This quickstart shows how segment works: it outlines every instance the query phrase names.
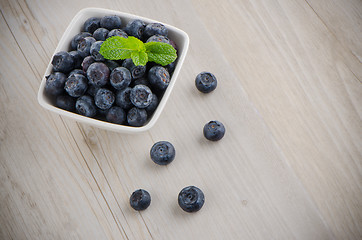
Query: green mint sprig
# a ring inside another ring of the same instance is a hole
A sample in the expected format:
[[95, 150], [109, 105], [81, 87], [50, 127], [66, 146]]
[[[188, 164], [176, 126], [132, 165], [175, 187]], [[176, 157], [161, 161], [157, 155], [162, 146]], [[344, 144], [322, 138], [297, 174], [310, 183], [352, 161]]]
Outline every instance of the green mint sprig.
[[136, 66], [140, 65], [144, 66], [149, 61], [157, 63], [163, 66], [167, 65], [171, 63], [176, 60], [177, 56], [175, 48], [169, 44], [160, 42], [152, 42], [144, 43], [140, 40], [134, 37], [130, 36], [128, 38], [124, 38], [119, 36], [115, 36], [107, 39], [103, 42], [100, 49], [100, 53], [105, 59], [114, 60], [123, 60], [129, 58], [131, 58], [133, 62]]

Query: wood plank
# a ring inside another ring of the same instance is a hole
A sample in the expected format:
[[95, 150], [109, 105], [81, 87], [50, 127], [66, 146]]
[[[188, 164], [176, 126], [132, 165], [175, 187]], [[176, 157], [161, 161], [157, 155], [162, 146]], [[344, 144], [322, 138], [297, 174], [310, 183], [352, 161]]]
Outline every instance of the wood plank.
[[333, 35], [338, 39], [339, 43], [349, 49], [354, 56], [358, 59], [361, 64], [362, 61], [362, 5], [362, 1], [358, 0], [339, 1], [337, 0], [328, 1], [312, 0], [306, 0], [306, 1]]
[[[218, 43], [253, 103], [262, 115], [286, 157], [327, 221], [338, 239], [357, 239], [362, 236], [361, 227], [362, 218], [361, 209], [362, 168], [361, 163], [362, 140], [361, 115], [362, 87], [354, 66], [361, 66], [356, 59], [330, 32], [310, 7], [304, 1], [279, 1], [275, 2], [251, 1], [208, 2], [208, 11], [204, 11], [205, 2], [193, 1], [198, 14], [213, 37]], [[227, 26], [233, 26], [232, 32]], [[217, 11], [220, 17], [214, 16]]]

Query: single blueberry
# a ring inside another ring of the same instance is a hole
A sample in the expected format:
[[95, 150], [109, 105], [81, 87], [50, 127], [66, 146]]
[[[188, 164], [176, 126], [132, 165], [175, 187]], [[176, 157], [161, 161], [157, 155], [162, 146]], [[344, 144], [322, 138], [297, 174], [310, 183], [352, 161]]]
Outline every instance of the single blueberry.
[[144, 29], [146, 25], [142, 20], [138, 19], [134, 19], [134, 20], [129, 21], [126, 27], [126, 33], [131, 36], [133, 36], [137, 38], [141, 39], [143, 35]]
[[149, 206], [151, 202], [151, 197], [149, 193], [146, 190], [140, 189], [133, 192], [130, 198], [130, 204], [132, 208], [138, 211], [144, 210], [149, 207]]
[[88, 56], [84, 58], [82, 64], [81, 63], [82, 68], [85, 73], [87, 72], [88, 68], [91, 64], [95, 62], [95, 60], [92, 56]]
[[102, 88], [98, 90], [94, 98], [95, 102], [95, 105], [99, 108], [105, 110], [110, 108], [113, 104], [115, 100], [115, 96], [113, 92], [107, 89], [103, 88]]
[[105, 41], [109, 32], [110, 31], [104, 28], [98, 28], [98, 29], [94, 31], [93, 36], [97, 41]]
[[51, 74], [47, 76], [46, 75], [45, 91], [47, 94], [55, 96], [60, 94], [64, 92], [64, 86], [67, 78], [65, 74], [61, 72], [55, 72]]
[[92, 17], [88, 19], [87, 19], [84, 24], [83, 29], [85, 32], [89, 32], [89, 33], [93, 34], [94, 31], [100, 27], [100, 18]]
[[78, 42], [77, 51], [79, 51], [82, 57], [85, 58], [85, 57], [90, 55], [90, 49], [93, 43], [97, 41], [92, 37], [86, 37], [82, 39]]
[[126, 114], [124, 110], [120, 107], [116, 106], [112, 106], [108, 111], [106, 115], [106, 120], [113, 123], [119, 124], [123, 124], [125, 122], [126, 118]]
[[130, 94], [132, 89], [129, 87], [126, 88], [126, 89], [118, 91], [116, 95], [116, 104], [120, 107], [121, 107], [126, 110], [130, 109], [133, 105], [130, 99]]
[[100, 53], [100, 49], [103, 42], [104, 41], [98, 41], [94, 42], [91, 46], [90, 51], [91, 56], [93, 56], [96, 61], [103, 61], [105, 60], [103, 56]]
[[150, 151], [150, 156], [153, 162], [154, 162], [159, 165], [166, 165], [170, 163], [174, 160], [176, 152], [174, 147], [170, 142], [166, 141], [159, 141], [153, 145]]
[[159, 102], [158, 99], [157, 95], [156, 94], [152, 94], [152, 100], [149, 106], [148, 105], [145, 109], [147, 112], [148, 116], [149, 116], [155, 111], [157, 107]]
[[91, 97], [87, 95], [83, 95], [77, 99], [75, 108], [77, 113], [88, 117], [93, 117], [97, 114], [97, 110], [92, 97]]
[[116, 29], [116, 28], [120, 28], [122, 22], [120, 17], [115, 15], [111, 15], [113, 16], [105, 16], [101, 18], [100, 22], [100, 26], [109, 30]]
[[151, 104], [152, 100], [152, 92], [149, 87], [148, 87], [144, 85], [137, 85], [131, 89], [130, 99], [134, 106], [138, 107], [139, 108], [145, 108]]
[[66, 94], [61, 95], [57, 96], [56, 101], [56, 106], [65, 110], [70, 111], [74, 111], [75, 109], [75, 98], [72, 97]]
[[88, 86], [86, 77], [80, 74], [72, 74], [72, 75], [68, 77], [65, 83], [65, 89], [68, 94], [73, 97], [79, 97], [83, 95], [86, 91]]
[[68, 53], [69, 52], [62, 51], [60, 52], [59, 52], [54, 55], [52, 60], [53, 70], [57, 72], [69, 73], [73, 68], [74, 66], [74, 60], [73, 56]]
[[68, 75], [68, 77], [69, 77], [74, 74], [80, 74], [85, 76], [85, 72], [81, 69], [75, 69], [71, 71]]
[[76, 51], [70, 51], [69, 54], [73, 57], [74, 63], [73, 67], [74, 69], [82, 67], [81, 66], [81, 64], [83, 60], [83, 58], [80, 52]]
[[77, 47], [80, 40], [86, 37], [90, 37], [93, 35], [88, 32], [81, 32], [79, 33], [72, 38], [71, 43], [71, 49], [73, 50], [77, 50]]
[[170, 76], [168, 72], [164, 67], [158, 66], [156, 65], [149, 70], [148, 75], [148, 79], [153, 87], [154, 87], [160, 90], [164, 90], [168, 87], [170, 80]]
[[142, 126], [146, 123], [147, 119], [147, 113], [145, 109], [141, 109], [136, 107], [132, 107], [128, 112], [127, 117], [127, 121], [130, 126], [138, 127]]
[[217, 141], [224, 137], [225, 132], [225, 128], [223, 124], [221, 122], [214, 120], [216, 121], [211, 121], [206, 124], [205, 125], [203, 129], [203, 133], [206, 139], [210, 140], [211, 141]]
[[204, 204], [205, 200], [204, 194], [203, 193], [200, 189], [194, 186], [190, 186], [183, 188], [180, 192], [178, 196], [178, 203], [179, 205], [184, 211], [189, 212], [195, 212], [200, 210]]
[[95, 62], [90, 65], [87, 70], [87, 76], [90, 83], [92, 84], [100, 87], [106, 85], [109, 81], [109, 79], [110, 71], [106, 64], [99, 62]]
[[151, 42], [160, 42], [170, 44], [170, 42], [168, 38], [162, 35], [154, 35], [150, 37], [149, 37], [146, 42], [146, 43]]
[[145, 39], [147, 39], [152, 36], [158, 34], [158, 35], [162, 35], [167, 37], [168, 33], [168, 30], [163, 24], [159, 23], [149, 23], [151, 24], [147, 24], [144, 30], [144, 35]]
[[120, 29], [114, 29], [112, 30], [108, 33], [107, 38], [108, 38], [112, 37], [117, 36], [125, 38], [129, 38], [128, 37], [127, 33]]
[[124, 89], [130, 85], [132, 78], [130, 71], [127, 68], [123, 67], [118, 67], [114, 69], [113, 70], [110, 75], [110, 82], [113, 87], [118, 90], [120, 90]]
[[145, 75], [146, 71], [146, 66], [140, 66], [142, 65], [136, 66], [135, 66], [132, 60], [132, 59], [128, 58], [130, 59], [125, 59], [122, 64], [122, 66], [128, 69], [131, 73], [133, 79], [137, 79], [143, 77]]
[[111, 60], [105, 60], [105, 62], [104, 62], [108, 67], [110, 70], [111, 71], [112, 71], [116, 68], [121, 66], [119, 65], [118, 62]]
[[208, 72], [202, 72], [198, 74], [195, 80], [195, 84], [197, 88], [200, 92], [207, 93], [208, 93], [216, 89], [217, 85], [217, 80], [215, 76], [212, 73]]

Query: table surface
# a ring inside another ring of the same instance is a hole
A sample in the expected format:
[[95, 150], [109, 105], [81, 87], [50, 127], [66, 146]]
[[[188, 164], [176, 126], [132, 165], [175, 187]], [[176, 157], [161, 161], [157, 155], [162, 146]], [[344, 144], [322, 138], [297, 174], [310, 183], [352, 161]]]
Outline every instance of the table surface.
[[[11, 1], [1, 0], [0, 86], [0, 239], [362, 239], [362, 66], [362, 2], [358, 0], [282, 0], [275, 1], [221, 0], [155, 1], [68, 1]], [[37, 103], [37, 92], [47, 65], [64, 31], [75, 14], [84, 7], [102, 7], [131, 13], [175, 25], [189, 34], [190, 42], [189, 51], [173, 92], [158, 122], [150, 131], [136, 135], [128, 135], [101, 130], [46, 111]], [[199, 212], [192, 214], [184, 213], [177, 204], [177, 193], [187, 185], [196, 185], [205, 192], [205, 205]], [[153, 164], [149, 157], [149, 148], [159, 139], [173, 142], [177, 152], [176, 160], [166, 167]], [[217, 90], [207, 95], [199, 93], [194, 86], [195, 76], [202, 71], [211, 71], [217, 76], [219, 84]], [[202, 127], [208, 120], [221, 120], [226, 126], [226, 136], [219, 142], [207, 142], [202, 135]], [[129, 207], [129, 195], [139, 187], [150, 191], [152, 199], [151, 207], [142, 212], [135, 211]]]

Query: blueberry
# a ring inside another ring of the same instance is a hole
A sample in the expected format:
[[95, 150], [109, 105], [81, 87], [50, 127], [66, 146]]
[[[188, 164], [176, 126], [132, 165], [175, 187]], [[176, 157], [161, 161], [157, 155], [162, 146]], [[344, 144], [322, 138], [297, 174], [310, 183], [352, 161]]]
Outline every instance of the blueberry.
[[132, 59], [128, 58], [130, 59], [125, 59], [122, 64], [122, 66], [128, 69], [131, 73], [133, 79], [137, 79], [143, 77], [146, 71], [146, 66], [140, 66], [142, 65], [136, 66], [135, 66], [132, 60]]
[[103, 110], [109, 109], [113, 104], [115, 100], [115, 96], [113, 92], [107, 89], [103, 88], [102, 88], [98, 90], [94, 98], [95, 102], [95, 105], [99, 108]]
[[212, 73], [208, 72], [202, 72], [198, 74], [195, 80], [195, 84], [197, 88], [200, 92], [207, 93], [208, 93], [214, 90], [217, 86], [217, 80], [215, 76]]
[[80, 53], [83, 58], [90, 55], [90, 49], [92, 45], [96, 40], [92, 37], [86, 37], [82, 39], [81, 39], [78, 44], [77, 49]]
[[88, 19], [87, 19], [84, 24], [83, 29], [85, 32], [89, 32], [89, 33], [93, 34], [94, 31], [100, 27], [100, 18], [92, 17]]
[[126, 27], [126, 31], [128, 35], [133, 36], [137, 38], [141, 39], [143, 35], [144, 29], [146, 25], [142, 20], [138, 19], [134, 19], [134, 20], [129, 21]]
[[160, 42], [170, 44], [170, 42], [168, 38], [164, 36], [160, 35], [152, 35], [154, 36], [149, 37], [146, 42], [148, 43], [149, 42]]
[[152, 94], [152, 100], [149, 106], [148, 106], [144, 109], [146, 110], [148, 115], [150, 115], [154, 112], [157, 107], [159, 102], [158, 99], [158, 98], [156, 94]]
[[110, 60], [105, 60], [105, 62], [104, 62], [108, 67], [110, 70], [111, 71], [112, 71], [116, 68], [120, 66], [116, 61]]
[[73, 69], [74, 65], [74, 60], [72, 56], [68, 52], [62, 51], [57, 53], [53, 56], [52, 62], [53, 68], [54, 71], [59, 72], [67, 73], [69, 72]]
[[127, 33], [120, 29], [114, 29], [112, 30], [108, 33], [107, 38], [108, 38], [112, 37], [117, 36], [125, 38], [129, 38], [128, 37]]
[[74, 63], [73, 68], [80, 68], [81, 66], [81, 64], [83, 60], [83, 58], [80, 52], [76, 51], [72, 51], [68, 53], [73, 57]]
[[91, 46], [90, 51], [91, 56], [93, 56], [96, 61], [103, 61], [105, 60], [103, 56], [101, 55], [99, 51], [100, 51], [100, 48], [103, 42], [104, 41], [98, 41], [94, 42]]
[[128, 87], [125, 89], [117, 92], [116, 97], [116, 104], [120, 107], [121, 107], [126, 110], [130, 109], [133, 105], [130, 99], [130, 94], [132, 89]]
[[203, 192], [198, 188], [194, 186], [190, 186], [183, 188], [180, 192], [178, 196], [178, 203], [179, 205], [184, 211], [189, 212], [196, 212], [200, 210], [204, 204], [205, 200], [205, 198]]
[[60, 72], [55, 72], [46, 77], [45, 90], [45, 91], [47, 94], [55, 96], [60, 94], [64, 92], [64, 86], [67, 78], [65, 74]]
[[142, 126], [146, 123], [147, 119], [147, 113], [145, 109], [141, 109], [136, 107], [132, 107], [128, 112], [127, 117], [127, 121], [130, 126], [133, 126], [138, 127]]
[[88, 68], [91, 64], [95, 62], [95, 60], [92, 56], [88, 56], [84, 58], [82, 64], [81, 63], [82, 68], [85, 73], [87, 72]]
[[126, 114], [124, 110], [121, 107], [113, 106], [108, 111], [106, 115], [106, 120], [113, 123], [119, 124], [123, 124], [125, 122], [126, 118]]
[[87, 95], [83, 95], [77, 99], [75, 109], [76, 107], [76, 112], [82, 115], [89, 117], [93, 117], [96, 115], [97, 111], [96, 107], [92, 98], [93, 97], [91, 97]]
[[90, 37], [93, 35], [88, 32], [81, 32], [76, 35], [75, 35], [71, 41], [71, 48], [72, 50], [76, 50], [79, 42], [80, 40], [86, 37]]
[[151, 104], [152, 100], [152, 91], [147, 86], [143, 85], [137, 85], [131, 89], [130, 99], [134, 106], [138, 107], [139, 108], [145, 108]]
[[74, 74], [80, 74], [85, 76], [85, 72], [81, 69], [75, 69], [71, 71], [68, 75], [68, 77], [69, 77]]
[[83, 95], [86, 91], [88, 86], [86, 77], [80, 74], [74, 74], [70, 76], [69, 76], [66, 81], [65, 84], [65, 89], [68, 94], [73, 97], [79, 97]]
[[130, 204], [132, 208], [138, 211], [143, 210], [144, 210], [150, 206], [151, 200], [150, 194], [145, 190], [141, 189], [140, 189], [133, 192], [130, 198]]
[[92, 84], [100, 87], [106, 85], [109, 81], [110, 70], [109, 69], [104, 63], [98, 62], [94, 62], [96, 63], [92, 63], [87, 70], [87, 76], [90, 83]]
[[98, 28], [98, 29], [94, 31], [93, 36], [97, 41], [105, 41], [109, 32], [110, 31], [104, 28]]
[[130, 71], [127, 68], [123, 67], [117, 67], [111, 72], [110, 77], [110, 82], [113, 87], [118, 90], [120, 90], [124, 89], [130, 85], [132, 78]]
[[150, 151], [150, 156], [153, 162], [154, 162], [159, 165], [166, 165], [170, 163], [174, 160], [176, 152], [174, 147], [170, 142], [166, 141], [159, 141], [153, 145]]
[[72, 97], [68, 95], [64, 94], [62, 95], [57, 96], [56, 101], [56, 106], [65, 110], [70, 111], [74, 111], [75, 109], [75, 98]]
[[101, 87], [99, 87], [95, 85], [92, 85], [92, 84], [88, 86], [87, 91], [86, 93], [91, 96], [93, 97], [95, 96], [97, 92]]
[[152, 36], [157, 34], [160, 35], [167, 36], [168, 34], [168, 30], [163, 24], [157, 23], [149, 23], [151, 24], [147, 24], [144, 30], [144, 35], [145, 39], [147, 39]]
[[105, 16], [101, 18], [100, 22], [100, 26], [109, 30], [116, 29], [116, 28], [120, 28], [122, 22], [120, 17], [115, 15], [111, 15], [113, 16]]
[[217, 141], [224, 137], [225, 132], [225, 128], [223, 124], [221, 122], [214, 120], [216, 121], [211, 121], [206, 124], [205, 125], [203, 129], [203, 133], [206, 139], [210, 140], [211, 141]]
[[154, 87], [160, 90], [163, 90], [167, 88], [169, 84], [170, 80], [170, 76], [168, 72], [164, 67], [159, 66], [155, 66], [151, 68], [148, 73], [148, 79], [153, 87]]

